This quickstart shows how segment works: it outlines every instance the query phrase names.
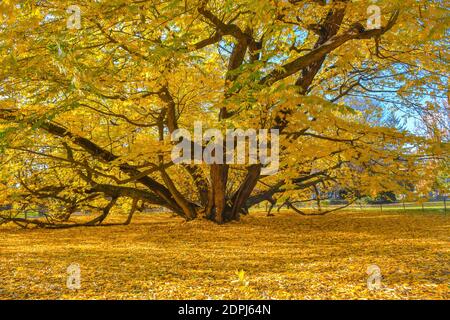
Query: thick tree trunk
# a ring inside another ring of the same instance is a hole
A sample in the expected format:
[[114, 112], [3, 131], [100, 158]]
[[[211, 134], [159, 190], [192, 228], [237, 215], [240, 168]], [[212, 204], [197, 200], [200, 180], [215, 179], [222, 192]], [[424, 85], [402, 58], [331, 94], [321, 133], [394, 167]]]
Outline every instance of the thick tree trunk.
[[225, 164], [212, 164], [210, 170], [211, 186], [210, 190], [209, 195], [208, 207], [206, 211], [206, 215], [207, 219], [214, 221], [221, 224], [222, 223], [227, 222], [228, 218], [227, 209], [226, 192], [226, 188], [228, 177], [228, 171], [229, 167]]
[[228, 177], [228, 173], [229, 165], [223, 165], [215, 164], [211, 166], [211, 186], [208, 207], [206, 211], [206, 218], [220, 224], [241, 219], [240, 218], [240, 213], [246, 209], [246, 204], [260, 176], [261, 169], [261, 165], [253, 165], [248, 168], [248, 172], [246, 177], [238, 189], [232, 197], [228, 199], [226, 192], [226, 188]]

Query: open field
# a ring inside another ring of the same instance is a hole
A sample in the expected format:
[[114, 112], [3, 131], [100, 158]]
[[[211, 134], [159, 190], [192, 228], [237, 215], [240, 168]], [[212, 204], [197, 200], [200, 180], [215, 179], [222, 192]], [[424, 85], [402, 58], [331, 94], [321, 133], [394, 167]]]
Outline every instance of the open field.
[[[423, 206], [415, 202], [398, 203], [376, 204], [353, 204], [345, 208], [350, 211], [361, 212], [373, 211], [374, 212], [392, 212], [392, 211], [404, 214], [418, 213], [423, 214], [435, 213], [450, 214], [450, 204], [445, 205], [443, 201], [432, 201], [423, 203]], [[27, 212], [18, 214], [17, 217], [24, 218], [37, 218], [41, 215], [35, 210], [28, 210]], [[317, 207], [309, 206], [301, 206], [298, 208], [306, 212], [317, 212]], [[251, 208], [250, 211], [254, 213], [262, 210], [267, 212], [268, 205], [260, 205], [259, 207]], [[285, 206], [281, 207], [279, 211], [277, 205], [273, 209], [272, 213], [283, 212], [288, 212], [292, 210]], [[325, 204], [321, 206], [323, 210], [328, 210], [337, 208], [343, 205], [333, 205]]]
[[[400, 213], [414, 213], [412, 212], [429, 213], [433, 212], [436, 213], [450, 213], [450, 203], [445, 204], [444, 201], [429, 201], [423, 203], [423, 205], [416, 202], [407, 202], [403, 203], [399, 202], [392, 203], [374, 204], [361, 203], [361, 204], [356, 203], [349, 206], [345, 209], [359, 212], [374, 211], [384, 212], [387, 211], [397, 211]], [[321, 209], [327, 210], [337, 208], [343, 205], [333, 205], [323, 204]], [[299, 209], [306, 210], [313, 208], [310, 206], [300, 206]], [[280, 211], [290, 211], [284, 205]], [[317, 211], [317, 207], [314, 207], [316, 211]], [[272, 209], [276, 212], [276, 208]]]
[[[434, 212], [415, 213], [363, 211], [354, 210], [317, 217], [305, 217], [284, 211], [272, 218], [259, 213], [244, 217], [242, 221], [220, 226], [206, 221], [184, 222], [167, 214], [137, 215], [130, 226], [89, 227], [59, 230], [23, 230], [11, 225], [0, 227], [0, 299], [195, 299], [329, 299], [333, 298], [352, 299], [450, 299], [450, 216]], [[81, 266], [81, 288], [77, 290], [66, 289], [67, 268], [72, 262]], [[380, 267], [383, 278], [381, 289], [372, 291], [367, 288], [367, 267], [374, 264]]]

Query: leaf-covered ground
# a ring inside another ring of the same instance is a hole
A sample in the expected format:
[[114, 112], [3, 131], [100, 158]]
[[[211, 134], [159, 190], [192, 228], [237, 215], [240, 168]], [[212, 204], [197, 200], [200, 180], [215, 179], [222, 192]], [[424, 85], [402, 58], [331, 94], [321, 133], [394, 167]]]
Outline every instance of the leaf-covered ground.
[[[136, 216], [130, 226], [90, 227], [61, 230], [25, 230], [10, 226], [0, 228], [0, 299], [229, 299], [372, 299], [376, 298], [399, 299], [449, 299], [450, 257], [450, 215], [430, 213], [420, 214], [361, 212], [355, 211], [338, 213], [323, 217], [305, 217], [285, 212], [271, 218], [258, 213], [244, 218], [241, 222], [220, 226], [204, 221], [184, 222], [164, 214]], [[81, 289], [71, 290], [66, 288], [67, 268], [73, 262], [81, 266]], [[374, 264], [380, 267], [382, 275], [382, 289], [370, 291], [367, 287], [367, 267]]]

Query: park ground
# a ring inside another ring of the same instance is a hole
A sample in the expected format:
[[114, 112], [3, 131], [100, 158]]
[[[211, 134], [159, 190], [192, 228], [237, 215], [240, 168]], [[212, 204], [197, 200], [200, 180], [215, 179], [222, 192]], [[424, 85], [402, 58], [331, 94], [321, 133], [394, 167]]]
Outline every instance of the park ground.
[[[184, 222], [167, 214], [137, 214], [130, 226], [85, 227], [60, 230], [22, 229], [12, 225], [0, 227], [0, 299], [450, 299], [450, 215], [435, 210], [425, 211], [383, 211], [354, 209], [330, 214], [326, 216], [306, 217], [285, 211], [268, 218], [262, 213], [252, 213], [241, 221], [219, 226], [206, 221]], [[81, 272], [81, 289], [69, 290], [66, 285], [68, 266], [73, 263], [79, 264]], [[367, 268], [371, 265], [377, 265], [382, 273], [381, 286], [378, 290], [369, 290]]]

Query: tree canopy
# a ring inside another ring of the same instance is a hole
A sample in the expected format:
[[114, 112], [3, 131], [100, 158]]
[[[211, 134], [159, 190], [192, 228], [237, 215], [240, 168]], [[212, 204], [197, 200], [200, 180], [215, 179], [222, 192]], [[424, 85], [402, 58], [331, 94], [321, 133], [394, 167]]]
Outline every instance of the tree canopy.
[[[77, 13], [68, 9], [74, 1], [7, 1], [0, 2], [0, 204], [13, 203], [16, 210], [38, 205], [48, 209], [48, 220], [32, 222], [44, 226], [55, 226], [78, 210], [99, 210], [100, 214], [87, 224], [100, 224], [114, 207], [127, 208], [130, 212], [151, 205], [164, 207], [188, 220], [203, 217], [221, 223], [236, 220], [251, 207], [263, 201], [303, 201], [338, 188], [344, 191], [349, 203], [358, 197], [388, 191], [409, 195], [426, 193], [448, 168], [448, 10], [443, 1], [401, 0], [380, 1], [264, 0], [213, 1], [197, 0], [138, 0], [76, 1], [80, 16], [79, 25], [70, 25]], [[262, 164], [173, 164], [171, 133], [180, 128], [192, 131], [195, 120], [209, 128], [278, 129], [280, 134], [280, 170], [274, 175], [261, 175]], [[384, 121], [389, 112], [418, 119], [428, 128], [426, 134]], [[381, 11], [381, 25], [374, 27], [366, 23], [369, 17], [368, 7], [375, 4]]]

